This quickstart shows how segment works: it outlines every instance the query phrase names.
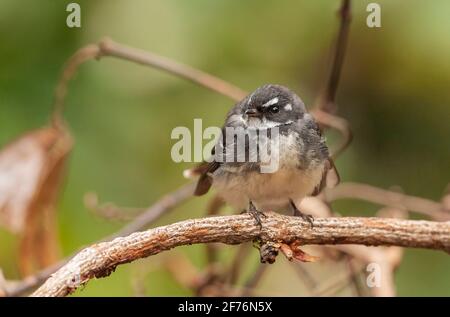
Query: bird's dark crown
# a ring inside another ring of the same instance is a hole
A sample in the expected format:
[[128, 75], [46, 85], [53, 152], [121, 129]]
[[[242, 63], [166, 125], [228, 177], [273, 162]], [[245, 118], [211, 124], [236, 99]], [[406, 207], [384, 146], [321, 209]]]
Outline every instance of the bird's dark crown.
[[268, 84], [258, 88], [241, 102], [241, 109], [245, 115], [263, 118], [263, 117], [268, 120], [281, 123], [300, 119], [306, 111], [302, 100], [293, 92], [284, 86], [272, 84]]

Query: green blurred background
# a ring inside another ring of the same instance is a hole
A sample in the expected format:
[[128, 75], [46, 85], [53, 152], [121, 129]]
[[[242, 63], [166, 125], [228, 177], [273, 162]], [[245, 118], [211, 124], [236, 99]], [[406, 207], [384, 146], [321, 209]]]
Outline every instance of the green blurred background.
[[[107, 35], [119, 42], [161, 54], [219, 76], [249, 91], [264, 83], [280, 83], [295, 89], [308, 105], [312, 104], [321, 88], [330, 62], [330, 49], [338, 27], [336, 12], [340, 1], [249, 0], [243, 1], [214, 0], [106, 1], [77, 1], [81, 6], [82, 28], [66, 28], [66, 6], [70, 1], [29, 1], [0, 0], [0, 146], [27, 130], [45, 125], [51, 112], [53, 91], [63, 64], [76, 49]], [[396, 184], [409, 194], [440, 200], [450, 179], [450, 36], [450, 1], [397, 0], [393, 1], [376, 1], [382, 6], [382, 28], [370, 29], [365, 25], [367, 1], [354, 1], [352, 11], [353, 17], [346, 59], [337, 98], [340, 114], [350, 121], [355, 137], [351, 146], [336, 162], [343, 181], [358, 181], [386, 188]], [[76, 142], [71, 158], [59, 210], [59, 230], [63, 252], [66, 255], [120, 228], [121, 224], [96, 217], [84, 207], [82, 198], [87, 191], [96, 191], [101, 199], [123, 205], [146, 207], [162, 195], [184, 183], [182, 171], [193, 164], [176, 164], [170, 159], [171, 131], [176, 126], [193, 126], [193, 118], [203, 118], [204, 126], [221, 125], [225, 114], [232, 104], [228, 99], [173, 76], [117, 59], [106, 58], [84, 64], [70, 86], [65, 114]], [[110, 295], [134, 295], [134, 280], [143, 278], [147, 295], [190, 295], [160, 264], [163, 254], [135, 263], [121, 266], [108, 278], [91, 282], [75, 296]], [[399, 295], [450, 295], [450, 257], [441, 252], [408, 249], [395, 277]], [[301, 281], [293, 283], [289, 275], [296, 272], [283, 269], [287, 262], [280, 258], [275, 267], [261, 282], [260, 295], [303, 295]], [[8, 278], [17, 278], [17, 238], [0, 228], [0, 266]], [[192, 199], [156, 224], [163, 224], [203, 215], [207, 197]], [[344, 215], [373, 215], [379, 207], [361, 202], [342, 201], [335, 204], [335, 210]], [[186, 254], [200, 269], [205, 261], [203, 246], [190, 246], [171, 251]], [[225, 247], [223, 262], [229, 261], [235, 247]], [[255, 250], [248, 269], [257, 266], [257, 254]], [[325, 266], [321, 272], [336, 270], [333, 266]]]

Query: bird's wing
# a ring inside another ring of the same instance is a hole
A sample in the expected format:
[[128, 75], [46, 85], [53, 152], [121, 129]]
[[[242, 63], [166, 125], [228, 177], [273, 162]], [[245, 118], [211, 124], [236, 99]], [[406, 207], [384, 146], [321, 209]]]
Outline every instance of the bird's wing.
[[328, 158], [329, 159], [325, 162], [325, 166], [321, 181], [320, 182], [315, 188], [312, 194], [310, 195], [314, 196], [318, 195], [325, 187], [329, 188], [333, 188], [338, 185], [340, 181], [340, 177], [332, 159]]
[[201, 168], [202, 168], [202, 172], [198, 180], [197, 185], [194, 192], [194, 195], [199, 196], [206, 194], [209, 190], [212, 184], [212, 179], [211, 174], [219, 168], [220, 165], [221, 164], [215, 161], [211, 161], [213, 162], [206, 163], [206, 162], [202, 163]]
[[[221, 163], [214, 160], [210, 161], [212, 162], [203, 162], [196, 167], [190, 171], [191, 175], [200, 175], [199, 179], [198, 179], [196, 188], [193, 195], [200, 196], [206, 194], [209, 190], [212, 185], [213, 180], [211, 175], [220, 167]], [[216, 147], [213, 147], [211, 151], [211, 156], [215, 157], [215, 151]], [[222, 141], [222, 146], [224, 143], [224, 137], [221, 137], [218, 142]], [[222, 128], [222, 136], [224, 132], [224, 128]]]
[[328, 156], [325, 161], [325, 165], [321, 180], [319, 184], [315, 188], [311, 196], [317, 196], [325, 187], [332, 188], [336, 186], [340, 181], [340, 177], [333, 161], [330, 156], [329, 158], [328, 149], [325, 143], [325, 139], [322, 136], [322, 132], [319, 127], [311, 115], [311, 120], [308, 120], [307, 128], [309, 128], [312, 133], [317, 137], [317, 141], [320, 142], [325, 155]]

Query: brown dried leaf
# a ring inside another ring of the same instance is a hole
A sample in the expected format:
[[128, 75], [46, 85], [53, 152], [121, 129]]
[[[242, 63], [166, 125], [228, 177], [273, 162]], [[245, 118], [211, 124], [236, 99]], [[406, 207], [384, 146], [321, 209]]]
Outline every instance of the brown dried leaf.
[[56, 261], [57, 257], [56, 220], [55, 206], [66, 159], [72, 147], [72, 140], [69, 133], [62, 128], [46, 127], [28, 133], [20, 137], [9, 144], [0, 152], [0, 224], [14, 233], [21, 234], [20, 259], [21, 272], [25, 275], [33, 273], [34, 261], [40, 267], [46, 266]]
[[299, 261], [304, 262], [315, 262], [320, 259], [318, 257], [310, 255], [303, 251], [299, 248], [297, 248], [294, 253], [294, 258]]
[[6, 146], [0, 153], [0, 224], [15, 233], [22, 232], [25, 225], [26, 214], [35, 192], [38, 185], [41, 172], [45, 159], [45, 151], [42, 146], [40, 141], [44, 136], [44, 131], [40, 130], [23, 136]]
[[280, 249], [289, 261], [291, 261], [295, 259], [302, 262], [313, 262], [317, 261], [320, 257], [313, 256], [308, 254], [302, 250], [300, 249], [300, 245], [296, 242], [294, 242], [289, 245], [281, 243], [280, 245]]

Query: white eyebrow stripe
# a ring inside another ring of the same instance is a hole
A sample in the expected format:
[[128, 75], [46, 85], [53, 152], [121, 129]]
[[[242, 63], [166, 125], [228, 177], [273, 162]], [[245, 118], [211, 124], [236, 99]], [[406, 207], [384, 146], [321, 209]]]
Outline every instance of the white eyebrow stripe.
[[277, 104], [279, 100], [278, 97], [276, 97], [263, 104], [262, 107], [268, 107], [272, 105]]
[[289, 103], [285, 105], [284, 108], [285, 110], [290, 111], [292, 110], [292, 105]]

